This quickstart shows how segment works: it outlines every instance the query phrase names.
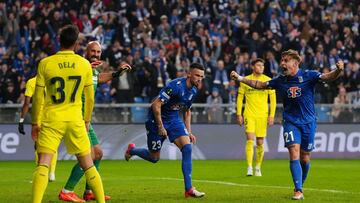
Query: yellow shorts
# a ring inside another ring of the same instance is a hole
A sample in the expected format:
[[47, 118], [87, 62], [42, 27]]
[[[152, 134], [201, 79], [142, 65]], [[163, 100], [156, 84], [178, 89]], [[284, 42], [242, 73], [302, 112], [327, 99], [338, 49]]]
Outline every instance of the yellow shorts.
[[86, 154], [90, 153], [90, 142], [87, 134], [85, 125], [84, 121], [53, 121], [49, 122], [42, 122], [37, 142], [37, 153], [56, 153], [62, 139], [63, 139], [68, 152], [70, 154], [86, 155]]
[[255, 133], [256, 137], [266, 137], [267, 131], [267, 122], [268, 118], [266, 117], [261, 117], [257, 118], [253, 117], [245, 117], [244, 121], [245, 131], [247, 133]]

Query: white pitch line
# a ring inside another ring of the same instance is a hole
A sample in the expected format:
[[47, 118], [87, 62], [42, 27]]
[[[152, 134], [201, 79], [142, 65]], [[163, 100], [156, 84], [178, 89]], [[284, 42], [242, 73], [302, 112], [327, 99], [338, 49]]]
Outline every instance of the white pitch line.
[[[233, 186], [246, 187], [250, 187], [269, 188], [284, 189], [288, 189], [292, 190], [294, 188], [290, 187], [280, 186], [262, 185], [258, 185], [242, 184], [231, 182], [222, 181], [204, 180], [196, 180], [196, 179], [192, 182], [208, 183], [216, 184]], [[303, 189], [306, 191], [312, 191], [327, 192], [334, 193], [353, 194], [360, 194], [360, 193], [347, 191], [338, 190], [328, 189], [307, 188], [305, 188]], [[144, 179], [163, 180], [183, 181], [183, 179], [175, 178], [165, 178], [167, 177], [162, 178], [148, 177], [143, 177]]]

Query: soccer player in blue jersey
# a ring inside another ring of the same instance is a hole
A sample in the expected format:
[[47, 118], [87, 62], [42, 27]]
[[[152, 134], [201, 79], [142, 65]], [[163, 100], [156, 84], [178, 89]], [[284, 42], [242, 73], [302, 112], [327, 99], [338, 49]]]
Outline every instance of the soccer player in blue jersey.
[[231, 72], [231, 78], [239, 81], [257, 89], [276, 89], [283, 100], [284, 111], [283, 114], [283, 134], [285, 145], [288, 149], [290, 157], [290, 169], [294, 185], [295, 186], [293, 200], [299, 200], [304, 199], [302, 188], [308, 174], [310, 166], [310, 153], [314, 148], [314, 139], [316, 127], [316, 119], [314, 103], [314, 90], [315, 86], [318, 81], [331, 81], [336, 79], [344, 68], [344, 64], [341, 60], [336, 63], [336, 69], [328, 73], [321, 73], [317, 71], [299, 69], [299, 64], [302, 62], [298, 52], [291, 49], [282, 53], [280, 65], [284, 74], [278, 76], [267, 82], [263, 82], [255, 80], [251, 80], [241, 76], [235, 72]]
[[[176, 145], [182, 152], [182, 169], [185, 186], [185, 197], [203, 197], [205, 193], [197, 191], [192, 185], [192, 180], [191, 176], [192, 170], [192, 143], [196, 143], [196, 137], [192, 134], [191, 127], [191, 111], [190, 109], [195, 96], [204, 76], [204, 67], [197, 63], [190, 64], [190, 70], [187, 77], [175, 79], [160, 91], [159, 96], [153, 101], [149, 110], [148, 119], [145, 124], [147, 132], [147, 141], [148, 149], [144, 148], [136, 148], [134, 143], [129, 144], [125, 154], [125, 159], [128, 161], [134, 154], [150, 162], [155, 163], [160, 159], [160, 153], [164, 140], [168, 137], [170, 141]], [[184, 119], [181, 119], [180, 110], [185, 110]]]

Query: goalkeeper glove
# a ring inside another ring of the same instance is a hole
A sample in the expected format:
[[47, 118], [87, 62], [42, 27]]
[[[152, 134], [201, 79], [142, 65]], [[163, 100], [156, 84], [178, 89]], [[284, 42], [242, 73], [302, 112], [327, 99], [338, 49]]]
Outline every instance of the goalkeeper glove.
[[25, 135], [24, 126], [24, 122], [23, 124], [24, 120], [23, 118], [20, 118], [20, 120], [18, 124], [18, 132], [23, 135]]

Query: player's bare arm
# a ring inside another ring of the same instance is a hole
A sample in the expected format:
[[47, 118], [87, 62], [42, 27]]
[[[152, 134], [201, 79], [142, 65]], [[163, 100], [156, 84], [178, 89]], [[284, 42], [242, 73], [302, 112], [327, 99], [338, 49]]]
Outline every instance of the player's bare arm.
[[163, 102], [158, 98], [156, 98], [151, 105], [151, 107], [153, 111], [155, 119], [155, 121], [158, 127], [158, 134], [161, 136], [167, 137], [167, 132], [163, 125], [163, 124], [161, 116], [161, 107], [163, 104]]
[[35, 91], [33, 97], [32, 116], [32, 137], [33, 141], [36, 141], [38, 137], [38, 135], [40, 128], [40, 114], [41, 106], [44, 100], [44, 98], [43, 94], [45, 87], [41, 86], [36, 86]]
[[328, 81], [332, 81], [338, 78], [340, 74], [344, 69], [344, 62], [341, 60], [336, 63], [336, 69], [331, 71], [332, 72], [321, 74], [321, 76], [320, 77], [322, 81], [326, 82]]
[[[98, 83], [101, 84], [105, 83], [124, 74], [126, 72], [127, 72], [131, 71], [132, 67], [129, 64], [125, 63], [120, 66], [120, 70], [116, 71], [108, 72], [104, 73], [100, 73], [98, 79]], [[102, 63], [101, 63], [96, 66], [101, 66]], [[100, 61], [97, 61], [90, 64], [94, 65], [92, 64]]]
[[267, 83], [261, 81], [248, 79], [244, 77], [239, 75], [239, 74], [234, 71], [232, 71], [230, 75], [230, 77], [234, 80], [238, 81], [250, 86], [251, 87], [255, 88], [256, 89], [266, 89], [267, 87]]
[[24, 105], [23, 103], [22, 110], [20, 116], [20, 118], [18, 128], [19, 133], [25, 135], [24, 126], [24, 119], [29, 110], [30, 100], [31, 102], [31, 97], [25, 96]]
[[196, 136], [192, 134], [191, 125], [191, 109], [187, 109], [184, 114], [184, 122], [187, 129], [189, 133], [189, 137], [191, 141], [191, 142], [195, 144], [196, 142]]

